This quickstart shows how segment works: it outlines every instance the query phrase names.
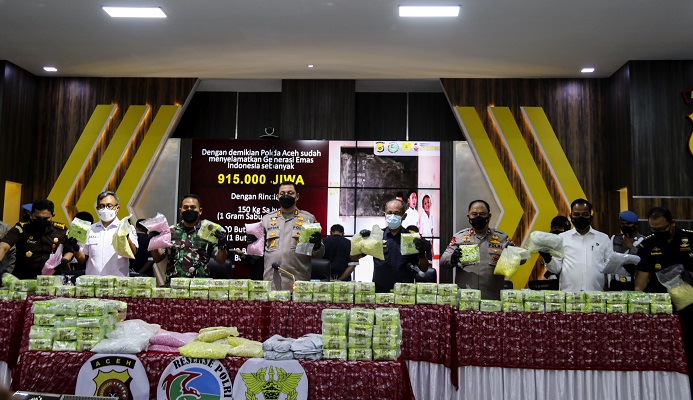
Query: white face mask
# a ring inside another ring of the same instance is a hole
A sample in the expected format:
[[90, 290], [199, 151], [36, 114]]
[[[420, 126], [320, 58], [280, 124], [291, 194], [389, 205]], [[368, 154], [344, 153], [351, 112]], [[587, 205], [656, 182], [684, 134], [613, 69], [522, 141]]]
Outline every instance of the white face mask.
[[388, 226], [391, 230], [397, 229], [401, 226], [402, 218], [401, 216], [394, 214], [387, 214], [386, 217], [386, 221], [388, 225]]
[[104, 222], [109, 222], [114, 220], [116, 216], [117, 210], [110, 210], [105, 208], [101, 210], [97, 210], [97, 214], [101, 221]]

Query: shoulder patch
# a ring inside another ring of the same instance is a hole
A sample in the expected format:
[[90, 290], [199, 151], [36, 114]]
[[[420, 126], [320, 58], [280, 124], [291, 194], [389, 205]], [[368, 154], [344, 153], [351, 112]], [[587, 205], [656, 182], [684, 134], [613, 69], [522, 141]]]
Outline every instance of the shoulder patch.
[[53, 222], [53, 226], [57, 228], [65, 230], [66, 229], [66, 225], [63, 223], [57, 222]]

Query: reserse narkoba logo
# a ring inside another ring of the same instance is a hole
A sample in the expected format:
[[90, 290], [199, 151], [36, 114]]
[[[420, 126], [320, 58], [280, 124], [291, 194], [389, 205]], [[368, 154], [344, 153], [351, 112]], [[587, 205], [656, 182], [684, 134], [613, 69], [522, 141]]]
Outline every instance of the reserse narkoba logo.
[[233, 391], [231, 379], [226, 369], [218, 360], [178, 357], [171, 362], [164, 371], [160, 379], [157, 389], [157, 399], [173, 400], [186, 399], [215, 400], [226, 399], [231, 400]]
[[96, 354], [83, 364], [78, 375], [75, 394], [79, 396], [99, 396], [125, 400], [144, 400], [149, 398], [149, 383], [146, 373], [142, 364], [136, 356], [112, 354]]

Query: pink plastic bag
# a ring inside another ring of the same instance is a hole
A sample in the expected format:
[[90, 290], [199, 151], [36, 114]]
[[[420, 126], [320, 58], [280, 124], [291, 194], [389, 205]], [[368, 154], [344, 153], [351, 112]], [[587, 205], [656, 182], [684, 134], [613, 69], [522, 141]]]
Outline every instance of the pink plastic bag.
[[159, 234], [151, 238], [148, 247], [148, 251], [149, 251], [171, 247], [172, 244], [171, 239], [171, 235], [169, 226], [165, 216], [158, 212], [155, 217], [142, 221], [141, 224], [150, 232], [159, 232]]
[[258, 239], [254, 242], [249, 244], [246, 250], [246, 254], [250, 255], [263, 256], [264, 254], [265, 239], [264, 234], [264, 229], [262, 225], [262, 221], [256, 222], [258, 223], [245, 224], [246, 234], [250, 234], [254, 235]]
[[62, 250], [63, 246], [61, 243], [57, 248], [54, 254], [53, 253], [45, 263], [42, 269], [42, 275], [54, 275], [55, 271], [55, 268], [59, 265], [62, 258]]
[[195, 339], [199, 334], [194, 332], [184, 333], [164, 331], [157, 334], [150, 338], [150, 343], [153, 345], [160, 345], [177, 348], [182, 346]]
[[162, 345], [150, 345], [147, 351], [151, 352], [172, 353], [178, 353], [178, 347], [173, 347]]

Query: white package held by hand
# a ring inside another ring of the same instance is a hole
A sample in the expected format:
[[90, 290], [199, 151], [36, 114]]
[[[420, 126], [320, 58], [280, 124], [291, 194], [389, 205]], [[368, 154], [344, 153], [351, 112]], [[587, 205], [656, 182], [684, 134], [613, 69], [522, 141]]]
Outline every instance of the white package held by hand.
[[564, 253], [563, 239], [558, 235], [546, 232], [535, 231], [530, 234], [529, 239], [524, 243], [524, 247], [532, 253], [544, 252], [549, 254], [553, 257], [564, 258], [565, 254]]
[[618, 253], [614, 251], [609, 257], [606, 264], [603, 269], [600, 270], [601, 273], [608, 274], [615, 274], [621, 276], [626, 276], [630, 275], [623, 266], [626, 265], [633, 264], [637, 265], [640, 261], [640, 257], [636, 255]]
[[384, 260], [383, 241], [383, 231], [377, 224], [373, 225], [369, 236], [363, 237], [360, 233], [353, 236], [351, 243], [351, 250], [350, 255], [355, 256], [364, 254], [372, 256], [377, 259]]

